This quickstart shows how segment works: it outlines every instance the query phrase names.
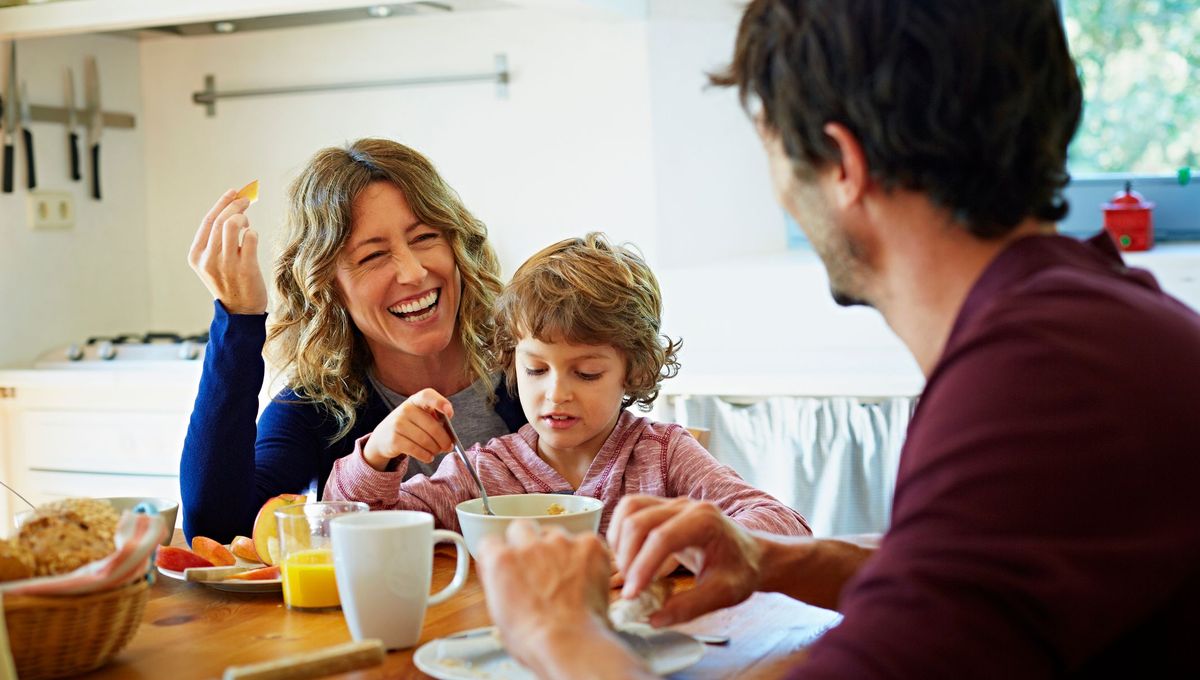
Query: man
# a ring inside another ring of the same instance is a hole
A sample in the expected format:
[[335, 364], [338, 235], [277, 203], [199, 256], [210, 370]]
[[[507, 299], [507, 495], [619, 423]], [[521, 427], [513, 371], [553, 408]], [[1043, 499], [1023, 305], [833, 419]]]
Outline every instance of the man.
[[[739, 87], [767, 152], [778, 198], [807, 233], [828, 272], [835, 300], [878, 308], [928, 377], [902, 453], [890, 528], [876, 551], [836, 540], [792, 540], [743, 532], [706, 505], [679, 499], [629, 497], [613, 517], [608, 536], [631, 597], [673, 553], [697, 573], [696, 589], [674, 596], [651, 622], [663, 626], [739, 602], [756, 590], [777, 591], [843, 612], [845, 619], [813, 646], [794, 678], [979, 678], [1200, 677], [1200, 657], [1191, 652], [1200, 623], [1200, 523], [1194, 491], [1200, 472], [1200, 317], [1160, 291], [1151, 275], [1125, 267], [1106, 236], [1084, 243], [1053, 235], [1054, 222], [1064, 217], [1065, 153], [1080, 116], [1081, 94], [1054, 0], [754, 0], [743, 17], [732, 66], [714, 81]], [[480, 566], [490, 609], [510, 650], [544, 677], [635, 677], [647, 671], [592, 618], [579, 615], [602, 588], [604, 550], [594, 537], [541, 536], [532, 525], [517, 525], [504, 542], [487, 544]]]

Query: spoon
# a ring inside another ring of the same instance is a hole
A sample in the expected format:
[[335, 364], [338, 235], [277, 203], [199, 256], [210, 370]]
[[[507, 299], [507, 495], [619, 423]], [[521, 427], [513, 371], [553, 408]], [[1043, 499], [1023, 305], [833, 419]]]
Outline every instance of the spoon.
[[33, 503], [32, 503], [14, 489], [3, 482], [0, 482], [0, 486], [2, 486], [7, 489], [28, 505], [32, 509], [36, 512], [36, 508]]
[[439, 412], [448, 432], [451, 436], [454, 450], [463, 464], [467, 469], [476, 484], [481, 496], [485, 515], [494, 516], [495, 514], [490, 507], [489, 500], [485, 489], [474, 467], [466, 455], [459, 438], [450, 422], [450, 419], [443, 414]]

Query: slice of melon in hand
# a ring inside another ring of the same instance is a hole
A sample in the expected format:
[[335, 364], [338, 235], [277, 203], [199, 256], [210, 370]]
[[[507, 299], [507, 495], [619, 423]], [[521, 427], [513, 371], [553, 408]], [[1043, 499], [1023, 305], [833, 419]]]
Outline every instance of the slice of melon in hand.
[[259, 180], [253, 180], [238, 191], [236, 198], [241, 199], [247, 199], [251, 205], [258, 200], [259, 192]]
[[[258, 180], [253, 180], [238, 191], [235, 199], [247, 199], [251, 205], [258, 200], [259, 184]], [[249, 227], [241, 229], [238, 235], [238, 249], [242, 247], [246, 233]]]

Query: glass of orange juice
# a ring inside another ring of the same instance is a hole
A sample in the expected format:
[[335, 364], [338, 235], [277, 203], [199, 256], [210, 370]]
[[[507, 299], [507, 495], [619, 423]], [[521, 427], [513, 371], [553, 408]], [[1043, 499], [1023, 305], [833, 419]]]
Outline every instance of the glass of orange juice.
[[329, 523], [333, 517], [349, 513], [368, 512], [369, 508], [365, 503], [345, 501], [323, 501], [288, 506], [275, 511], [278, 527], [281, 569], [284, 601], [289, 608], [304, 610], [325, 610], [340, 607], [336, 583], [330, 538]]

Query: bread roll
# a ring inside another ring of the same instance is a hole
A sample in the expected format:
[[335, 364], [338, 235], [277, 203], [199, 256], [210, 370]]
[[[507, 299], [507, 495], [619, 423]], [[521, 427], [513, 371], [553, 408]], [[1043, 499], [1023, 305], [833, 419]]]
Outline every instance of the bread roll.
[[656, 612], [661, 609], [672, 592], [673, 588], [671, 581], [664, 579], [656, 579], [633, 599], [618, 598], [609, 605], [608, 618], [615, 629], [631, 623], [645, 622]]
[[15, 540], [0, 539], [0, 582], [24, 579], [32, 577], [35, 569], [35, 561], [31, 552]]
[[111, 529], [106, 537], [99, 531], [81, 521], [71, 512], [64, 515], [40, 516], [28, 521], [22, 526], [18, 539], [24, 548], [32, 554], [35, 561], [34, 576], [43, 576], [67, 573], [90, 562], [104, 558], [114, 550]]

